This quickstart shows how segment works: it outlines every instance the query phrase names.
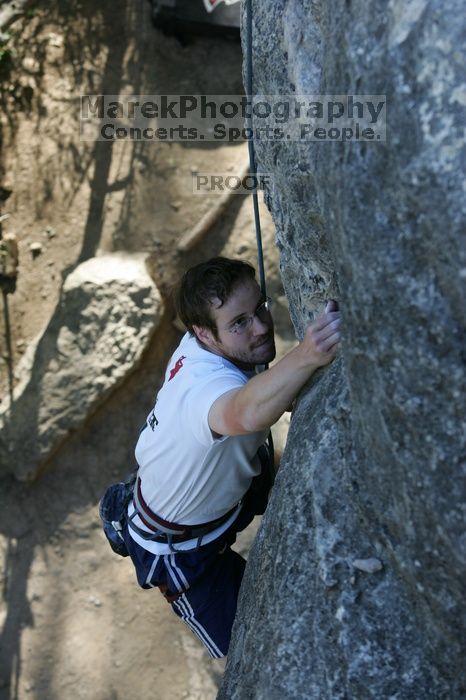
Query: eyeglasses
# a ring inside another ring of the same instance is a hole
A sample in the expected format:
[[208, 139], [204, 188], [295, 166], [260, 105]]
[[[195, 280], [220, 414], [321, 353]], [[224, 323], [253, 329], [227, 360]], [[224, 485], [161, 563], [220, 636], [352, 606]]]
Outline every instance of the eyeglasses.
[[258, 317], [261, 321], [268, 320], [272, 304], [272, 298], [266, 297], [256, 308], [255, 312], [252, 314], [245, 315], [231, 324], [226, 330], [231, 333], [240, 335], [245, 333], [251, 326], [255, 317]]

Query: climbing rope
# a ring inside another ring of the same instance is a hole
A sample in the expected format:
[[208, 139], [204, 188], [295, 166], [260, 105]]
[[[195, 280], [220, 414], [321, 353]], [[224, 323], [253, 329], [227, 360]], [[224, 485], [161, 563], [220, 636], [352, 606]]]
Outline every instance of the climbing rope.
[[[257, 183], [257, 169], [255, 156], [254, 141], [252, 137], [253, 121], [252, 109], [253, 89], [252, 36], [252, 0], [246, 0], [246, 86], [248, 109], [249, 111], [246, 118], [246, 125], [251, 136], [248, 140], [248, 146], [250, 169], [250, 173], [253, 178], [253, 181]], [[257, 250], [260, 285], [263, 296], [267, 296], [266, 291], [266, 285], [264, 265], [262, 239], [257, 192], [257, 187], [252, 191]]]
[[[252, 34], [252, 0], [246, 0], [246, 87], [248, 111], [246, 118], [246, 125], [249, 130], [248, 146], [250, 171], [253, 181], [257, 184], [257, 168], [255, 156], [253, 133], [253, 114], [252, 110], [253, 88]], [[257, 190], [257, 185], [252, 191], [254, 217], [258, 263], [260, 286], [263, 297], [267, 296], [262, 239]], [[272, 486], [275, 478], [274, 453], [274, 447], [272, 434], [270, 430], [268, 438], [269, 459], [269, 475], [271, 482]]]

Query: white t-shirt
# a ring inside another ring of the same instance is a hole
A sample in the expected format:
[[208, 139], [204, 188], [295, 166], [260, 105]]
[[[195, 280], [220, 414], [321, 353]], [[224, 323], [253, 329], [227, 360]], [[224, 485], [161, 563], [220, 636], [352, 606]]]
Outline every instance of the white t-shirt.
[[[214, 438], [208, 424], [208, 413], [215, 400], [226, 392], [243, 386], [253, 374], [241, 370], [228, 360], [203, 348], [194, 337], [186, 334], [169, 362], [163, 386], [158, 393], [155, 405], [147, 419], [147, 427], [142, 432], [137, 443], [135, 453], [139, 468], [142, 495], [151, 510], [169, 522], [191, 525], [209, 522], [222, 516], [236, 505], [247, 491], [254, 476], [260, 472], [260, 463], [255, 453], [267, 438], [268, 430], [241, 436], [225, 436]], [[132, 536], [147, 549], [160, 549], [160, 543], [147, 542], [132, 532]], [[133, 522], [146, 530], [137, 516]], [[226, 527], [222, 526], [214, 536], [218, 536]]]

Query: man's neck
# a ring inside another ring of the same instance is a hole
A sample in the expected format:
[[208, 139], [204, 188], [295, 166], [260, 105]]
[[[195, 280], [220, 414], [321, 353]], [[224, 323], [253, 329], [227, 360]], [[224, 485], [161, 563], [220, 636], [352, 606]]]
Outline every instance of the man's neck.
[[198, 345], [203, 349], [210, 353], [214, 354], [227, 360], [233, 364], [241, 370], [247, 372], [255, 372], [255, 365], [250, 363], [245, 363], [240, 360], [228, 356], [222, 353], [215, 349], [208, 346], [198, 339], [197, 336], [194, 336]]

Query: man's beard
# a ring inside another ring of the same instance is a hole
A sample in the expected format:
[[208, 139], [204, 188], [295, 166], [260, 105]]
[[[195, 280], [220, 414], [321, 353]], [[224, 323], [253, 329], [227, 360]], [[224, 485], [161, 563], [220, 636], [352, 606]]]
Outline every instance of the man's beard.
[[230, 353], [221, 345], [218, 349], [224, 357], [242, 369], [252, 369], [257, 365], [263, 365], [272, 362], [276, 355], [276, 351], [273, 331], [272, 331], [256, 341], [247, 349], [241, 351], [237, 350]]

